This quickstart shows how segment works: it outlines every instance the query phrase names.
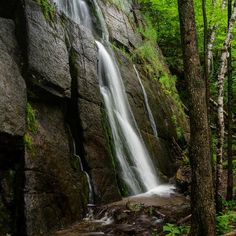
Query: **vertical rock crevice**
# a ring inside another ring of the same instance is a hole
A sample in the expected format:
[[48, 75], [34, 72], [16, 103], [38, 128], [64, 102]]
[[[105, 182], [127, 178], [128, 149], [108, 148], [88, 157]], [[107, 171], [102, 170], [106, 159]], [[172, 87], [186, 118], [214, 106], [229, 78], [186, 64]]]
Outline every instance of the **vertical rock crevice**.
[[77, 150], [84, 166], [84, 170], [88, 172], [92, 180], [94, 189], [95, 199], [95, 203], [110, 202], [116, 199], [120, 199], [120, 195], [114, 179], [114, 171], [109, 154], [109, 148], [106, 142], [103, 128], [102, 111], [102, 103], [97, 76], [97, 51], [92, 34], [85, 30], [83, 26], [74, 25], [73, 29], [70, 32], [71, 45], [70, 48], [70, 61], [71, 75], [73, 83], [72, 94], [72, 103], [73, 101], [72, 115], [77, 132]]
[[87, 162], [85, 158], [85, 152], [83, 144], [84, 140], [83, 130], [82, 128], [81, 121], [79, 113], [78, 104], [78, 85], [77, 76], [79, 72], [77, 67], [75, 66], [76, 54], [75, 50], [72, 47], [69, 51], [69, 56], [70, 74], [72, 79], [71, 88], [71, 98], [69, 102], [68, 109], [67, 120], [71, 130], [75, 145], [75, 154], [79, 156], [81, 158], [81, 162], [82, 166], [80, 168], [89, 173], [89, 167]]

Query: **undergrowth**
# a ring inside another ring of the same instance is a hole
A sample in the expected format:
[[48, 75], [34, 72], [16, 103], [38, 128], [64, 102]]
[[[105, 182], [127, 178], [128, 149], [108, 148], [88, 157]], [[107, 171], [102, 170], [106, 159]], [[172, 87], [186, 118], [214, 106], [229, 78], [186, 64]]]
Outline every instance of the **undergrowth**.
[[217, 223], [216, 226], [217, 235], [221, 235], [229, 232], [234, 229], [234, 228], [236, 224], [236, 202], [235, 200], [229, 201], [223, 200], [223, 204], [224, 208], [223, 212], [219, 213], [216, 218]]
[[167, 223], [167, 224], [163, 226], [163, 232], [167, 233], [164, 235], [169, 236], [184, 235], [188, 235], [190, 231], [190, 226], [184, 225], [177, 226], [173, 224]]

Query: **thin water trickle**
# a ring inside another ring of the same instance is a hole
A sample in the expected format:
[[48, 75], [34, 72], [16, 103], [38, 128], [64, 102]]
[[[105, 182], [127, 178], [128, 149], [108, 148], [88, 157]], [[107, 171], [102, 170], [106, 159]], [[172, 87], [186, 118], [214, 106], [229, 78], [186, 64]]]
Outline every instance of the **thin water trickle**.
[[80, 155], [79, 157], [76, 153], [75, 143], [73, 139], [74, 156], [76, 158], [79, 160], [80, 166], [81, 171], [85, 174], [87, 181], [89, 189], [89, 204], [93, 204], [94, 202], [94, 197], [93, 192], [92, 183], [91, 179], [89, 175], [84, 169], [82, 161], [80, 157]]
[[135, 65], [133, 65], [135, 71], [141, 87], [143, 92], [144, 98], [145, 103], [148, 114], [148, 115], [151, 125], [153, 132], [156, 138], [158, 138], [158, 135], [156, 126], [155, 122], [151, 109], [149, 105], [149, 103], [145, 88], [144, 87], [138, 71]]

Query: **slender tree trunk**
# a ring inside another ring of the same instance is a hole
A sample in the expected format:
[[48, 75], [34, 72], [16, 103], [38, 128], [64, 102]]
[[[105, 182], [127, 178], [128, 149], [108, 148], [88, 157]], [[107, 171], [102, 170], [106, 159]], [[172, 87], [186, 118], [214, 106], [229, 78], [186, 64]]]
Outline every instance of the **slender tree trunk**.
[[215, 40], [216, 34], [216, 26], [212, 26], [210, 30], [210, 34], [207, 47], [207, 56], [208, 64], [207, 62], [208, 68], [208, 75], [210, 74], [213, 68], [213, 45]]
[[191, 130], [190, 149], [190, 160], [192, 172], [191, 202], [192, 214], [192, 221], [191, 234], [195, 236], [215, 236], [215, 212], [214, 199], [212, 175], [212, 170], [210, 156], [209, 133], [209, 129], [207, 112], [206, 89], [206, 84], [201, 72], [200, 61], [197, 46], [197, 42], [195, 21], [193, 5], [193, 0], [178, 0], [178, 5], [180, 21], [180, 26], [183, 48], [184, 70], [189, 93], [190, 111], [190, 126]]
[[236, 0], [235, 1], [234, 6], [234, 10], [229, 21], [228, 31], [225, 39], [221, 55], [221, 60], [220, 67], [218, 75], [218, 128], [217, 135], [218, 133], [217, 152], [216, 150], [217, 157], [217, 161], [216, 182], [216, 189], [217, 199], [216, 201], [217, 211], [221, 211], [220, 202], [220, 198], [219, 191], [222, 187], [222, 175], [223, 169], [222, 165], [223, 159], [223, 155], [224, 133], [225, 128], [224, 117], [224, 79], [227, 68], [228, 49], [229, 49], [232, 37], [232, 33], [233, 27], [236, 17]]
[[[207, 103], [208, 115], [208, 119], [210, 122], [210, 110], [209, 101], [210, 97], [209, 80], [208, 62], [208, 25], [207, 21], [206, 6], [206, 0], [202, 0], [202, 12], [203, 16], [204, 30], [204, 38], [203, 42], [204, 48], [204, 77], [206, 85], [206, 97]], [[210, 127], [209, 129], [209, 136], [210, 134]], [[210, 141], [210, 145], [211, 145], [211, 141]], [[210, 140], [210, 137], [209, 139]]]
[[225, 8], [227, 4], [227, 0], [222, 0], [221, 5], [222, 8], [224, 9]]
[[[219, 25], [213, 25], [210, 30], [210, 33], [208, 41], [208, 47], [207, 45], [208, 51], [208, 74], [210, 74], [210, 73], [213, 68], [213, 46], [216, 36], [216, 30], [218, 26]], [[216, 0], [213, 0], [212, 3], [212, 4], [215, 9], [216, 4]]]
[[207, 99], [209, 99], [209, 95], [208, 73], [208, 25], [207, 21], [206, 6], [206, 0], [202, 0], [202, 10], [203, 16], [204, 32], [204, 63], [204, 75], [206, 83], [207, 93]]
[[206, 5], [206, 0], [202, 0], [202, 14], [203, 18], [204, 32], [203, 47], [204, 45], [204, 75], [206, 82], [207, 94], [208, 92], [208, 26], [207, 22]]
[[[228, 68], [228, 105], [227, 103], [228, 111], [228, 141], [227, 139], [228, 144], [227, 148], [228, 164], [228, 171], [227, 186], [227, 190], [226, 199], [228, 200], [232, 200], [233, 198], [233, 168], [232, 157], [233, 159], [232, 152], [232, 107], [233, 91], [232, 87], [233, 87], [232, 71], [232, 67], [231, 63], [232, 59], [231, 50], [231, 45], [229, 48]], [[232, 1], [230, 0], [228, 0], [228, 25], [229, 27], [230, 20], [232, 13]]]
[[[208, 25], [206, 7], [206, 0], [202, 0], [202, 11], [204, 27], [204, 38], [203, 42], [204, 48], [204, 77], [206, 85], [206, 93], [207, 109], [208, 123], [210, 124], [211, 107], [210, 106], [210, 90], [209, 71], [209, 63], [210, 65], [212, 58], [213, 60], [213, 51], [212, 53], [213, 43], [214, 41], [211, 42], [209, 41], [213, 39], [211, 38], [209, 39]], [[212, 146], [211, 133], [211, 129], [209, 125], [209, 140], [210, 150], [210, 154], [212, 165], [212, 171], [214, 190], [215, 188], [215, 172], [213, 154]], [[211, 57], [210, 60], [209, 62], [209, 57]], [[210, 50], [210, 51], [207, 50], [211, 49]]]

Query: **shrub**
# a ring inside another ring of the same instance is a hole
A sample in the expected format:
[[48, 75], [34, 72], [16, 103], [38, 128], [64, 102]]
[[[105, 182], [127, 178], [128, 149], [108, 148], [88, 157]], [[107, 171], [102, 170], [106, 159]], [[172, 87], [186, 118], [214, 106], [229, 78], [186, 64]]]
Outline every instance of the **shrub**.
[[173, 224], [167, 223], [167, 224], [163, 226], [163, 232], [166, 232], [167, 233], [166, 236], [170, 236], [183, 235], [188, 235], [190, 230], [190, 226], [183, 225], [177, 226]]

